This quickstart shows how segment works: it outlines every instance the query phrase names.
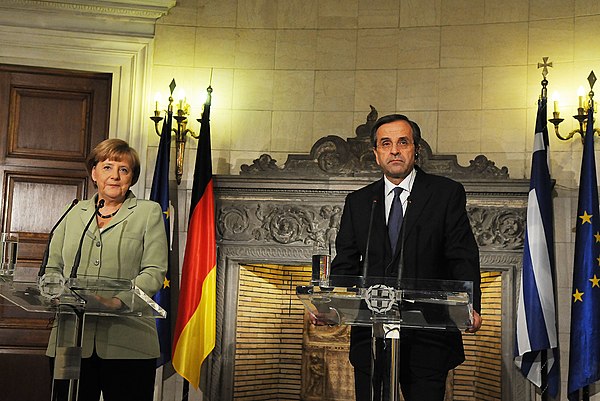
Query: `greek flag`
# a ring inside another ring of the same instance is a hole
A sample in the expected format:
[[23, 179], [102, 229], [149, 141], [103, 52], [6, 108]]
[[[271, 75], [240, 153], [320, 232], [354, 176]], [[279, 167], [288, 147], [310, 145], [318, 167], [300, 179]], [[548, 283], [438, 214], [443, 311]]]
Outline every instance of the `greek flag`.
[[[552, 186], [549, 170], [549, 163], [546, 98], [540, 98], [538, 105], [527, 212], [527, 224], [524, 248], [523, 265], [520, 280], [515, 339], [515, 362], [525, 377], [540, 388], [542, 392], [547, 391], [553, 397], [557, 397], [559, 386], [559, 358], [554, 287], [554, 270], [555, 270], [552, 199], [551, 194]], [[547, 388], [541, 388], [544, 367], [547, 373]], [[542, 353], [546, 349], [546, 359], [542, 359]]]

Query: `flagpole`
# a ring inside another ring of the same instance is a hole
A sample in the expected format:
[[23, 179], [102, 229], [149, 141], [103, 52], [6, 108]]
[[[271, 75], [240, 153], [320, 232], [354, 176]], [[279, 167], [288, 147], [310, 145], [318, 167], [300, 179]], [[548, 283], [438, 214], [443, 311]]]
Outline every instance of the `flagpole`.
[[[548, 401], [548, 370], [547, 349], [542, 349], [540, 356], [542, 369], [541, 370], [541, 401]], [[547, 101], [547, 89], [548, 81], [544, 72], [543, 75], [543, 79], [541, 82], [542, 88], [540, 98]], [[548, 63], [544, 59], [544, 64]]]
[[590, 399], [589, 389], [589, 385], [587, 385], [583, 387], [582, 392], [582, 401], [589, 401]]
[[542, 367], [541, 376], [541, 401], [548, 401], [548, 371], [547, 350], [545, 349], [541, 351], [541, 363]]
[[189, 393], [189, 382], [185, 379], [183, 379], [182, 396], [182, 397], [181, 401], [188, 401]]

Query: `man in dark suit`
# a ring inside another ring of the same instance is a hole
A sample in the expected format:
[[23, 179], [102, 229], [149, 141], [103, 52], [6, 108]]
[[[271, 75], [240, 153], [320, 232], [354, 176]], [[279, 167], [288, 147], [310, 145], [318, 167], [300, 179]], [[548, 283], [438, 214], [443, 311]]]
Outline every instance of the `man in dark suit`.
[[[462, 185], [447, 178], [428, 174], [414, 164], [418, 156], [421, 134], [418, 125], [403, 115], [394, 114], [380, 118], [372, 128], [371, 135], [376, 160], [383, 173], [383, 178], [347, 196], [336, 242], [336, 254], [331, 267], [331, 275], [360, 275], [365, 255], [371, 209], [373, 213], [367, 275], [373, 277], [397, 277], [400, 255], [403, 255], [402, 278], [474, 281], [474, 323], [468, 331], [475, 332], [481, 327], [479, 253], [466, 212], [466, 195]], [[400, 338], [400, 384], [405, 401], [443, 401], [445, 392], [445, 382], [449, 371], [465, 360], [461, 334], [458, 330], [442, 331], [403, 329]], [[351, 331], [350, 360], [354, 368], [357, 401], [370, 401], [371, 328], [353, 327]], [[393, 226], [403, 226], [403, 233], [387, 231]]]

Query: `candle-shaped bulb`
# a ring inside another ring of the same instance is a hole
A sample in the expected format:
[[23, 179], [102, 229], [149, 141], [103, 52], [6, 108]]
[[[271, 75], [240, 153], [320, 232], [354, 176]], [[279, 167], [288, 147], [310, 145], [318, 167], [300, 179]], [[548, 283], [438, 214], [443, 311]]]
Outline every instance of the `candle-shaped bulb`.
[[176, 98], [179, 99], [178, 106], [179, 106], [178, 108], [179, 110], [183, 110], [183, 105], [185, 97], [185, 93], [183, 89], [179, 88], [177, 91]]
[[551, 98], [553, 102], [554, 110], [552, 110], [556, 113], [560, 112], [559, 111], [559, 93], [556, 91], [554, 91]]
[[159, 102], [161, 98], [161, 96], [160, 92], [157, 92], [155, 95], [154, 99], [155, 101], [155, 111], [159, 111]]
[[581, 85], [578, 89], [577, 93], [578, 97], [578, 106], [579, 108], [583, 108], [583, 102], [585, 93], [585, 89]]

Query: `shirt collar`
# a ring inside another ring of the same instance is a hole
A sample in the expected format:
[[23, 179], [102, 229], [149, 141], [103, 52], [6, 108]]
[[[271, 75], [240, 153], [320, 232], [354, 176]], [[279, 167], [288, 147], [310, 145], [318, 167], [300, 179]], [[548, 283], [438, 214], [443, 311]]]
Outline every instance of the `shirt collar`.
[[400, 187], [409, 195], [413, 186], [416, 175], [416, 169], [413, 168], [412, 170], [406, 178], [402, 180], [402, 182], [398, 185], [393, 184], [386, 176], [384, 176], [385, 192], [386, 196], [390, 194], [396, 187]]

